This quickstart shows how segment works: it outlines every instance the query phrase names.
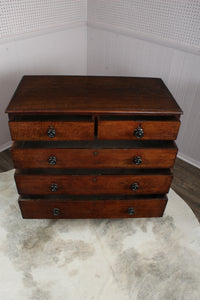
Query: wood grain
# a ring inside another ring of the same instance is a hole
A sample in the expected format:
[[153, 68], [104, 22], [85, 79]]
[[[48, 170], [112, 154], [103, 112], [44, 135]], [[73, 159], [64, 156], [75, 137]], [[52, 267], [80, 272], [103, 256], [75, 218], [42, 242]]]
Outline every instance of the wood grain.
[[[18, 121], [10, 121], [9, 124], [12, 140], [19, 141], [39, 141], [44, 140], [42, 141], [75, 140], [94, 140], [94, 123], [85, 121], [84, 122], [78, 121], [80, 122], [57, 121], [51, 120], [49, 121], [26, 121], [22, 122]], [[47, 130], [52, 127], [56, 132], [55, 137], [51, 138], [47, 135]]]
[[98, 124], [98, 139], [113, 140], [139, 140], [134, 134], [134, 132], [139, 126], [143, 129], [144, 135], [140, 140], [176, 140], [180, 124], [180, 120], [168, 121], [108, 121], [100, 120]]
[[[15, 178], [17, 187], [19, 194], [32, 195], [50, 195], [54, 194], [77, 195], [86, 195], [109, 194], [133, 195], [138, 194], [164, 194], [168, 192], [171, 184], [172, 179], [172, 175], [168, 175], [164, 174], [155, 175], [154, 173], [145, 175], [83, 175], [63, 175], [57, 174], [53, 175], [51, 174], [19, 174], [15, 173]], [[131, 189], [131, 183], [138, 183], [139, 188], [136, 192]], [[53, 192], [51, 190], [51, 183], [56, 183], [58, 187], [57, 191]]]
[[[82, 200], [42, 200], [38, 198], [37, 200], [23, 199], [19, 199], [19, 203], [23, 218], [52, 219], [59, 219], [66, 218], [70, 219], [83, 218], [127, 218], [150, 217], [162, 217], [167, 201], [166, 197], [161, 197], [160, 199], [156, 199], [148, 198], [150, 199], [128, 200], [98, 200], [94, 201], [88, 200], [80, 201]], [[53, 208], [58, 208], [61, 213], [57, 216], [53, 215]], [[128, 208], [130, 207], [134, 208], [134, 214], [129, 216], [128, 212]]]
[[[182, 197], [182, 198], [188, 205], [193, 211], [200, 222], [200, 196], [199, 198], [200, 192], [200, 187], [199, 182], [200, 174], [200, 170], [186, 162], [178, 158], [177, 157], [175, 162], [174, 169], [174, 178], [172, 182], [172, 187], [176, 193]], [[13, 169], [13, 165], [10, 152], [8, 149], [0, 153], [0, 172], [8, 171], [9, 170]], [[191, 188], [190, 190], [188, 189]]]
[[[49, 168], [53, 169], [66, 168], [121, 168], [128, 168], [132, 169], [153, 168], [171, 168], [173, 166], [177, 151], [175, 146], [172, 148], [148, 148], [148, 147], [132, 149], [68, 149], [64, 149], [54, 148], [50, 149], [40, 148], [27, 148], [13, 147], [11, 150], [12, 157], [15, 167], [20, 169], [41, 168]], [[142, 160], [141, 165], [136, 165], [133, 160], [135, 156], [140, 156]], [[56, 156], [56, 164], [50, 165], [48, 159], [52, 156]]]
[[7, 113], [12, 114], [85, 114], [139, 114], [167, 115], [182, 114], [181, 110], [161, 79], [157, 78], [116, 77], [94, 76], [24, 76], [21, 81], [11, 101], [6, 110]]
[[[61, 217], [68, 217], [72, 218], [81, 217], [126, 217], [128, 205], [134, 204], [138, 211], [138, 216], [162, 216], [166, 202], [156, 197], [169, 191], [173, 176], [168, 168], [172, 167], [177, 151], [177, 147], [165, 148], [164, 141], [171, 142], [176, 139], [180, 123], [181, 110], [161, 79], [155, 78], [107, 77], [86, 76], [25, 76], [19, 85], [6, 111], [9, 115], [11, 136], [14, 141], [23, 142], [21, 146], [12, 148], [13, 157], [16, 168], [15, 179], [19, 195], [20, 194], [30, 200], [18, 200], [24, 217], [34, 213], [39, 217], [45, 216], [50, 217], [49, 206], [60, 204]], [[142, 144], [138, 147], [104, 148], [103, 146], [95, 149], [95, 144], [104, 140], [111, 142], [115, 140], [134, 142], [139, 140], [135, 133], [136, 128], [142, 128], [144, 135], [139, 141], [147, 140], [149, 144], [148, 149], [142, 148]], [[91, 148], [68, 148], [44, 147], [45, 141], [53, 145], [53, 141], [92, 141]], [[123, 196], [120, 200], [115, 199], [94, 201], [94, 199], [87, 200], [75, 199], [66, 201], [66, 197], [103, 196]], [[141, 156], [142, 164], [138, 166], [133, 162], [134, 156]], [[55, 156], [55, 164], [50, 166], [49, 161], [50, 156]], [[34, 149], [24, 146], [28, 141], [34, 145]], [[64, 200], [52, 200], [52, 197], [60, 195]], [[160, 146], [155, 148], [149, 145], [159, 141]], [[43, 145], [40, 149], [35, 145], [42, 141]], [[141, 196], [149, 195], [150, 199], [141, 199]], [[140, 199], [130, 199], [124, 198], [136, 196]], [[50, 137], [49, 131], [53, 132], [54, 137]], [[77, 213], [77, 208], [80, 204], [80, 213]]]

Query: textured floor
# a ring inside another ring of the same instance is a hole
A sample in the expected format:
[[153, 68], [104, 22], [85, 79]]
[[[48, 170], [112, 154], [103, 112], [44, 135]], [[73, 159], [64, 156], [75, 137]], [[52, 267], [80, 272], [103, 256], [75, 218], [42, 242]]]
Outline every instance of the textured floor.
[[0, 152], [0, 172], [8, 171], [9, 170], [14, 168], [11, 157], [9, 149], [6, 150], [2, 152]]
[[191, 208], [200, 222], [200, 169], [197, 168], [182, 160], [177, 158], [176, 161], [174, 168], [174, 177], [172, 185], [172, 187], [177, 194], [182, 197], [185, 201]]
[[[177, 158], [175, 163], [174, 170], [174, 177], [172, 185], [172, 187], [177, 194], [182, 197], [185, 201], [191, 208], [200, 222], [200, 169], [196, 168], [182, 160]], [[9, 150], [6, 150], [0, 153], [0, 172], [3, 172], [11, 169], [14, 167], [11, 158]]]

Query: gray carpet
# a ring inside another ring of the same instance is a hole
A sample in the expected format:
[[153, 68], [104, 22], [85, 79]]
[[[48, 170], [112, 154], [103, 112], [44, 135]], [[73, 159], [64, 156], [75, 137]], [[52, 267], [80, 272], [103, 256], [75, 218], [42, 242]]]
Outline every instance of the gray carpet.
[[0, 300], [26, 300], [30, 299], [53, 300], [136, 300], [200, 300], [200, 227], [198, 222], [191, 210], [179, 196], [170, 190], [168, 204], [163, 218], [144, 219], [90, 220], [25, 220], [21, 218], [17, 202], [17, 194], [13, 178], [13, 170], [0, 174], [0, 296]]

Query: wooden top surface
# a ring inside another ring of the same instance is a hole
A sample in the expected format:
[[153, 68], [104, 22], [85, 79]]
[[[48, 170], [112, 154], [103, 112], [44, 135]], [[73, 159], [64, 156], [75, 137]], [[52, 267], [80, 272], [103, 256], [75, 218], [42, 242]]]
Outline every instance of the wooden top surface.
[[157, 78], [116, 77], [88, 76], [24, 76], [16, 90], [12, 99], [6, 110], [6, 113], [15, 114], [109, 114], [146, 114], [163, 115], [182, 114], [182, 111], [161, 79]]

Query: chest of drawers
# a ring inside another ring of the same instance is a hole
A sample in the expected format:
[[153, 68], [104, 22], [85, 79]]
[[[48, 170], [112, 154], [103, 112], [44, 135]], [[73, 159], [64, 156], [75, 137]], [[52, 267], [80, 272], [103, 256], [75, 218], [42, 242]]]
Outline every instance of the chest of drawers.
[[155, 78], [110, 77], [90, 76], [24, 76], [19, 84], [7, 109], [10, 131], [13, 142], [11, 153], [16, 170], [15, 175], [16, 184], [19, 195], [19, 204], [23, 218], [123, 218], [146, 217], [162, 217], [167, 201], [167, 196], [173, 176], [172, 169], [177, 153], [175, 141], [179, 130], [181, 110], [161, 79]]

